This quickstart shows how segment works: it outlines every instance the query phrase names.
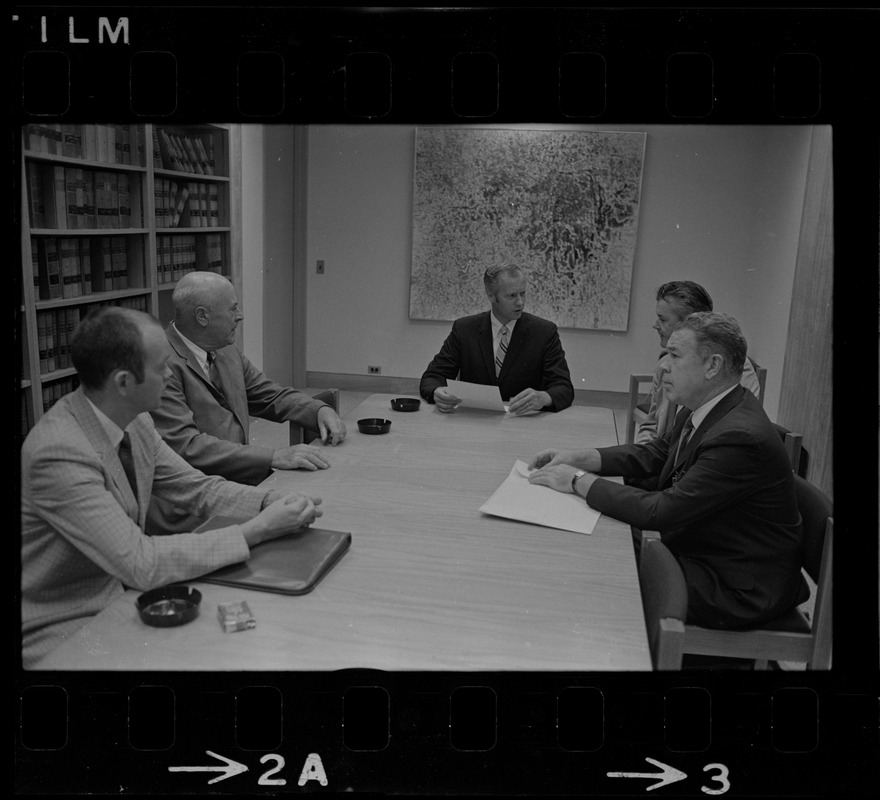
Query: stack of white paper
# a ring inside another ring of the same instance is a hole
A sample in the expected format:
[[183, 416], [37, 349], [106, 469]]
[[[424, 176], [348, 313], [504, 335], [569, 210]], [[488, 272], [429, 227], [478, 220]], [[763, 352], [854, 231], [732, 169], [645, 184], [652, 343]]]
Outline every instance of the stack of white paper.
[[528, 480], [529, 469], [525, 461], [517, 460], [507, 478], [479, 510], [485, 514], [512, 519], [579, 533], [591, 534], [601, 514], [589, 507], [579, 495], [558, 492], [546, 486], [531, 484]]
[[502, 401], [500, 390], [497, 386], [472, 383], [452, 379], [447, 381], [447, 388], [451, 394], [461, 400], [461, 407], [465, 407], [507, 412], [508, 408]]

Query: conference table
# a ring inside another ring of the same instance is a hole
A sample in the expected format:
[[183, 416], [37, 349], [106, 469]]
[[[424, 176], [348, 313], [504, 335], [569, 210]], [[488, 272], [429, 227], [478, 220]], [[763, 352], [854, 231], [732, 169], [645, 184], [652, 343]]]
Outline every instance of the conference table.
[[[326, 448], [331, 467], [320, 471], [275, 471], [263, 484], [322, 497], [323, 515], [314, 526], [351, 533], [351, 547], [310, 593], [292, 596], [196, 581], [185, 582], [202, 593], [200, 613], [193, 621], [177, 627], [155, 628], [141, 622], [135, 605], [140, 592], [129, 590], [48, 656], [37, 668], [53, 670], [329, 671], [356, 668], [401, 671], [562, 671], [651, 670], [651, 664], [629, 526], [602, 515], [589, 535], [483, 514], [479, 509], [507, 477], [517, 459], [527, 461], [541, 449], [616, 445], [617, 433], [612, 409], [581, 406], [529, 416], [462, 408], [446, 415], [424, 401], [414, 413], [391, 410], [391, 394], [374, 394], [346, 415], [347, 437], [340, 446]], [[225, 633], [217, 619], [218, 604], [246, 600], [257, 622], [253, 629]], [[380, 416], [393, 422], [387, 434], [369, 435], [358, 431], [357, 419]]]

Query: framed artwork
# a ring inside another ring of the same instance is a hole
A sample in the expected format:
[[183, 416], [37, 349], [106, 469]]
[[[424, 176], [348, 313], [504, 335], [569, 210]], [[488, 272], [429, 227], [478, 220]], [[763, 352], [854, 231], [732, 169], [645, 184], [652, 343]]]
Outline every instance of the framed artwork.
[[568, 328], [625, 331], [627, 326], [646, 134], [638, 132], [605, 132], [456, 128], [419, 128], [416, 132], [413, 213], [413, 240], [410, 295], [410, 319], [450, 320], [488, 308], [481, 277], [486, 267], [499, 262], [515, 262], [530, 275], [526, 310]]

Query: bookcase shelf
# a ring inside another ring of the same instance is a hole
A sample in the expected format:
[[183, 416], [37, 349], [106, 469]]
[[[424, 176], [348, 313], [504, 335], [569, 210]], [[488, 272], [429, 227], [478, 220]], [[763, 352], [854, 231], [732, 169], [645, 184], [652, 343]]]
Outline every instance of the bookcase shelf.
[[46, 123], [23, 125], [21, 145], [22, 361], [19, 388], [22, 410], [22, 436], [54, 402], [78, 384], [69, 356], [68, 340], [79, 321], [94, 305], [111, 303], [135, 308], [156, 316], [164, 326], [172, 319], [171, 293], [179, 278], [193, 269], [214, 271], [229, 277], [239, 294], [241, 281], [240, 162], [240, 128], [236, 125], [88, 124]]

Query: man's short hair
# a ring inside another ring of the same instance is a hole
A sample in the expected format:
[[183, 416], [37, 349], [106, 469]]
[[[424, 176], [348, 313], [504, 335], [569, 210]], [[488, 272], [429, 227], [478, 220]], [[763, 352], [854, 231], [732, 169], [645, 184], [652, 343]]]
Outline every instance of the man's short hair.
[[662, 284], [657, 291], [656, 301], [664, 300], [680, 309], [682, 317], [694, 312], [713, 312], [713, 301], [705, 288], [693, 281], [672, 281]]
[[142, 333], [142, 322], [149, 319], [158, 325], [156, 320], [144, 313], [116, 306], [101, 306], [94, 309], [79, 323], [70, 341], [70, 356], [83, 387], [96, 390], [102, 388], [114, 370], [122, 369], [132, 372], [138, 384], [144, 380], [145, 358]]
[[747, 343], [737, 322], [732, 316], [718, 312], [696, 312], [688, 315], [676, 326], [675, 330], [689, 329], [694, 332], [697, 342], [697, 348], [702, 358], [707, 358], [716, 352], [724, 358], [726, 375], [741, 377], [747, 352]]
[[516, 277], [524, 273], [524, 270], [519, 266], [513, 263], [507, 262], [503, 262], [490, 266], [485, 270], [483, 278], [485, 290], [488, 295], [495, 295], [498, 289], [501, 275], [507, 275], [511, 277]]

